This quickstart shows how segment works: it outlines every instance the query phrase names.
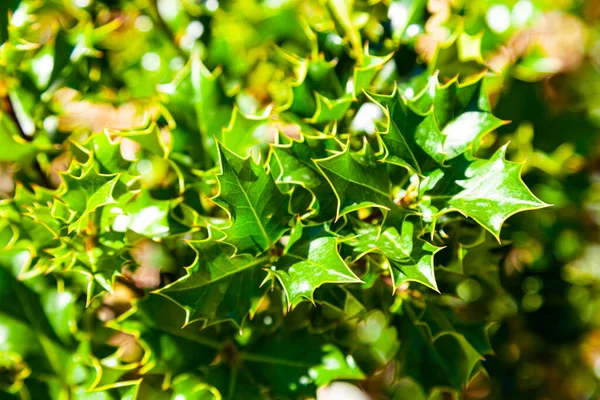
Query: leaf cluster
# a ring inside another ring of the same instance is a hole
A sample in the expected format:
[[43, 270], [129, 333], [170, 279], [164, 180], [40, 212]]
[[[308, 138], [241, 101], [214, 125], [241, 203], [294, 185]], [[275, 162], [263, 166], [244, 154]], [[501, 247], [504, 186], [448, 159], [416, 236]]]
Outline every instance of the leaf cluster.
[[[496, 306], [510, 298], [499, 280], [499, 262], [507, 250], [500, 237], [503, 224], [516, 213], [548, 207], [522, 181], [523, 163], [507, 160], [508, 143], [493, 140], [508, 122], [494, 115], [489, 93], [497, 93], [499, 74], [488, 70], [490, 56], [501, 41], [497, 34], [468, 35], [482, 20], [476, 10], [451, 10], [445, 25], [450, 35], [434, 43], [434, 54], [422, 50], [428, 27], [426, 2], [325, 0], [270, 2], [107, 1], [43, 2], [22, 0], [0, 5], [5, 24], [0, 27], [0, 97], [0, 158], [14, 186], [0, 203], [0, 377], [0, 389], [12, 398], [191, 399], [313, 398], [333, 381], [352, 381], [375, 398], [459, 398], [485, 373], [484, 360], [493, 353], [488, 334], [493, 321], [510, 313]], [[398, 6], [405, 12], [406, 21], [398, 21]]]

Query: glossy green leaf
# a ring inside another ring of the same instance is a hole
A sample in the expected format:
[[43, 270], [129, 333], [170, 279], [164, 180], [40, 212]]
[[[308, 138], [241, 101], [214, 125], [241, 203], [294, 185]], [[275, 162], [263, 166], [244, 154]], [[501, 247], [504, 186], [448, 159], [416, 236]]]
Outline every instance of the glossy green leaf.
[[276, 176], [277, 183], [287, 183], [293, 185], [298, 185], [308, 190], [312, 198], [309, 204], [309, 213], [315, 213], [317, 220], [329, 219], [334, 215], [337, 204], [337, 200], [327, 180], [319, 171], [313, 160], [328, 156], [327, 139], [311, 138], [302, 137], [301, 141], [292, 140], [290, 144], [271, 147], [270, 165], [272, 173]]
[[240, 326], [254, 303], [259, 301], [265, 291], [260, 287], [266, 275], [262, 270], [268, 263], [268, 256], [254, 257], [247, 254], [235, 255], [233, 246], [210, 239], [202, 241], [189, 241], [188, 243], [196, 253], [196, 258], [191, 266], [186, 268], [188, 275], [158, 291], [158, 293], [172, 300], [186, 310], [186, 324], [202, 319], [207, 325], [229, 320]]
[[396, 86], [392, 95], [382, 95], [368, 94], [372, 99], [379, 104], [388, 118], [387, 129], [379, 134], [386, 149], [384, 161], [405, 167], [419, 174], [434, 167], [438, 164], [442, 164], [446, 157], [443, 146], [445, 137], [438, 127], [431, 111], [425, 114], [417, 110], [403, 98]]
[[289, 196], [280, 191], [272, 175], [266, 173], [262, 166], [255, 163], [250, 157], [241, 158], [221, 145], [219, 145], [221, 168], [219, 178], [220, 192], [214, 201], [227, 211], [231, 219], [231, 226], [223, 230], [227, 236], [225, 240], [236, 247], [239, 253], [249, 253], [258, 254], [272, 247], [288, 228], [288, 224], [292, 217], [287, 211]]
[[370, 207], [386, 209], [391, 207], [391, 183], [385, 165], [377, 162], [373, 148], [366, 142], [361, 152], [356, 153], [352, 152], [349, 146], [342, 152], [324, 159], [315, 160], [316, 165], [329, 182], [338, 199], [337, 216], [339, 217], [352, 211]]
[[86, 163], [81, 165], [73, 164], [67, 173], [62, 174], [63, 186], [60, 195], [67, 207], [77, 213], [80, 220], [85, 217], [90, 213], [102, 206], [116, 202], [112, 195], [119, 178], [119, 174], [110, 175], [98, 173], [94, 165], [94, 160], [91, 156]]
[[283, 287], [290, 307], [294, 307], [304, 299], [313, 300], [313, 293], [320, 286], [326, 283], [352, 283], [361, 282], [345, 263], [339, 254], [337, 239], [325, 231], [322, 226], [315, 226], [303, 227], [299, 221], [296, 226], [284, 255], [274, 264], [269, 273], [280, 281]]
[[532, 194], [522, 181], [520, 176], [522, 164], [505, 160], [506, 146], [501, 148], [488, 160], [470, 159], [466, 157], [458, 158], [451, 163], [449, 168], [434, 171], [423, 184], [423, 214], [434, 223], [440, 215], [453, 211], [457, 211], [468, 217], [472, 218], [498, 238], [504, 221], [512, 215], [522, 211], [542, 208], [548, 206]]
[[260, 152], [260, 144], [264, 144], [273, 141], [275, 137], [271, 138], [270, 136], [274, 136], [272, 124], [269, 119], [268, 114], [259, 116], [251, 116], [245, 115], [237, 106], [233, 110], [229, 124], [222, 132], [222, 144], [233, 153], [240, 154], [246, 156], [252, 153], [257, 157]]
[[363, 90], [369, 90], [371, 83], [377, 74], [392, 57], [394, 53], [391, 53], [385, 56], [375, 56], [370, 54], [369, 51], [368, 46], [365, 46], [365, 52], [362, 65], [355, 67], [353, 73], [354, 94], [355, 98]]
[[414, 222], [414, 218], [402, 217], [397, 220], [397, 226], [391, 224], [389, 219], [387, 224], [380, 227], [352, 219], [352, 223], [355, 227], [353, 232], [356, 236], [355, 241], [350, 242], [359, 258], [365, 254], [376, 252], [384, 256], [388, 264], [394, 288], [407, 281], [414, 281], [438, 291], [434, 271], [434, 255], [441, 249], [419, 238], [420, 231]]
[[414, 105], [424, 112], [433, 108], [433, 113], [437, 124], [445, 137], [443, 143], [443, 150], [447, 155], [447, 159], [452, 159], [463, 153], [474, 145], [478, 145], [483, 136], [507, 123], [499, 119], [492, 114], [486, 91], [485, 79], [482, 75], [474, 81], [466, 84], [459, 84], [458, 77], [443, 85], [439, 85], [437, 76], [433, 76], [428, 79], [427, 85], [419, 96], [415, 98]]

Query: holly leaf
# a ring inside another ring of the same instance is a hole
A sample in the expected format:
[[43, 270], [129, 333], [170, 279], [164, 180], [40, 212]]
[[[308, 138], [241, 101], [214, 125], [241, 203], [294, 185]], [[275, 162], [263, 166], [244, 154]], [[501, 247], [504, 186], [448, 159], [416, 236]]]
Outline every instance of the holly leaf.
[[431, 222], [434, 227], [436, 220], [442, 215], [452, 211], [457, 211], [466, 216], [472, 218], [495, 236], [499, 240], [501, 227], [506, 219], [519, 212], [547, 207], [549, 206], [534, 196], [521, 179], [521, 171], [524, 164], [507, 161], [505, 157], [507, 146], [505, 145], [496, 152], [489, 160], [477, 159], [467, 156], [457, 158], [451, 162], [449, 168], [436, 170], [423, 182], [422, 191], [422, 202], [420, 206], [426, 222]]
[[258, 254], [272, 247], [281, 237], [288, 228], [288, 224], [292, 217], [287, 210], [289, 199], [289, 195], [282, 193], [279, 189], [272, 175], [266, 173], [262, 166], [255, 163], [250, 157], [242, 158], [229, 150], [219, 143], [219, 154], [221, 169], [218, 179], [220, 187], [218, 196], [212, 200], [229, 213], [231, 224], [222, 231], [227, 235], [225, 241], [235, 246], [240, 253]]
[[185, 324], [201, 320], [209, 325], [229, 320], [240, 327], [244, 319], [254, 303], [258, 302], [266, 290], [260, 288], [265, 275], [262, 269], [268, 261], [268, 255], [256, 258], [246, 254], [235, 255], [235, 248], [228, 244], [209, 239], [198, 241], [187, 241], [188, 245], [193, 248], [196, 253], [196, 257], [192, 265], [186, 267], [187, 275], [179, 280], [155, 292], [170, 299], [186, 310]]
[[423, 240], [418, 238], [414, 223], [407, 219], [403, 221], [401, 231], [398, 231], [396, 227], [385, 227], [381, 233], [376, 243], [377, 247], [384, 255], [390, 264], [394, 287], [396, 287], [402, 283], [408, 281], [415, 281], [420, 283], [437, 291], [437, 285], [434, 273], [434, 263], [433, 259], [436, 252], [440, 249]]
[[452, 159], [478, 144], [483, 136], [509, 122], [498, 119], [492, 113], [485, 87], [485, 75], [480, 75], [473, 80], [464, 84], [460, 84], [457, 77], [441, 86], [436, 74], [427, 79], [427, 84], [420, 94], [412, 102], [421, 112], [425, 113], [432, 108], [436, 123], [444, 136], [443, 145], [443, 152], [447, 155], [447, 159]]
[[72, 151], [78, 159], [77, 151], [82, 152], [81, 156], [86, 160], [90, 157], [94, 158], [97, 164], [100, 173], [111, 174], [119, 173], [121, 182], [129, 186], [137, 177], [128, 172], [131, 163], [123, 158], [121, 154], [121, 139], [112, 140], [108, 132], [104, 131], [93, 134], [82, 143], [72, 142]]
[[363, 57], [361, 45], [362, 41], [361, 40], [360, 30], [355, 25], [355, 23], [352, 17], [354, 10], [354, 2], [350, 0], [329, 0], [327, 3], [331, 12], [340, 26], [343, 30], [349, 41], [352, 48], [353, 55], [360, 63]]
[[193, 50], [189, 61], [177, 74], [171, 82], [158, 86], [158, 90], [166, 95], [168, 102], [167, 107], [177, 122], [177, 126], [173, 131], [173, 137], [177, 140], [174, 147], [190, 155], [206, 169], [210, 168], [212, 161], [217, 161], [218, 157], [215, 139], [221, 140], [222, 131], [228, 124], [231, 118], [232, 109], [231, 105], [223, 101], [225, 97], [219, 85], [220, 68], [210, 72], [202, 62], [198, 51]]
[[369, 97], [381, 107], [388, 120], [385, 131], [377, 131], [386, 149], [383, 161], [404, 167], [419, 174], [434, 168], [443, 163], [446, 157], [443, 147], [445, 137], [436, 124], [432, 109], [424, 113], [407, 101], [402, 95], [399, 89], [395, 87], [391, 95], [383, 95], [368, 93]]
[[61, 173], [62, 180], [62, 185], [56, 194], [68, 208], [77, 214], [77, 218], [71, 226], [71, 229], [81, 230], [80, 223], [91, 213], [102, 206], [117, 202], [113, 197], [113, 192], [121, 174], [101, 174], [96, 169], [93, 156], [90, 156], [84, 165], [74, 161], [67, 172]]
[[344, 151], [327, 158], [314, 161], [321, 172], [327, 179], [335, 193], [338, 200], [337, 218], [350, 212], [369, 207], [388, 209], [392, 206], [391, 197], [391, 182], [385, 165], [377, 162], [372, 146], [365, 141], [363, 148], [360, 152], [352, 152], [347, 145]]
[[[375, 252], [383, 255], [389, 264], [389, 268], [394, 288], [407, 281], [413, 281], [418, 282], [434, 290], [438, 290], [434, 272], [434, 255], [441, 249], [419, 238], [420, 231], [410, 217], [405, 214], [401, 217], [388, 218], [383, 226], [375, 225], [351, 218], [350, 221], [353, 226], [353, 233], [358, 236], [350, 243], [358, 254], [355, 259], [359, 258], [366, 254]], [[395, 218], [396, 224], [392, 223]]]
[[309, 215], [316, 214], [318, 221], [330, 219], [334, 216], [337, 205], [337, 200], [333, 191], [327, 180], [320, 172], [313, 160], [319, 158], [328, 157], [327, 139], [301, 137], [299, 140], [292, 140], [286, 145], [271, 146], [271, 151], [269, 161], [270, 168], [278, 183], [282, 183], [301, 186], [309, 191], [312, 197], [308, 206]]
[[[23, 212], [23, 216], [30, 218], [40, 227], [47, 229], [46, 235], [50, 233], [53, 239], [58, 239], [60, 235], [60, 231], [64, 228], [64, 221], [61, 221], [52, 211], [54, 210], [49, 206], [36, 203], [30, 205], [23, 205], [23, 208], [27, 211]], [[69, 210], [73, 213], [76, 211]]]
[[54, 257], [54, 263], [58, 264], [62, 261], [67, 266], [66, 270], [85, 275], [88, 280], [86, 299], [86, 305], [90, 305], [91, 301], [95, 298], [107, 292], [112, 293], [117, 277], [121, 275], [125, 260], [120, 257], [120, 254], [105, 248], [97, 247], [88, 252], [83, 251], [83, 245], [71, 248], [63, 248], [51, 249], [57, 251], [49, 251]]
[[199, 131], [202, 135], [201, 139], [216, 161], [217, 157], [217, 153], [214, 138], [221, 138], [222, 131], [224, 124], [224, 116], [229, 109], [225, 106], [219, 104], [221, 94], [217, 79], [221, 73], [220, 69], [210, 72], [201, 61], [199, 52], [194, 51], [190, 59], [189, 80], [193, 89], [193, 102], [196, 115], [197, 124]]
[[493, 321], [479, 320], [472, 321], [466, 318], [456, 311], [448, 307], [439, 306], [431, 302], [421, 312], [420, 323], [425, 324], [434, 338], [446, 332], [451, 332], [461, 336], [466, 340], [471, 347], [479, 353], [481, 358], [485, 355], [493, 355], [494, 351], [492, 347], [488, 333], [489, 326], [495, 325]]
[[136, 142], [146, 151], [159, 157], [166, 159], [171, 151], [171, 144], [166, 141], [161, 129], [156, 122], [151, 122], [146, 128], [137, 130], [119, 131], [114, 131], [110, 133], [127, 138]]
[[338, 240], [325, 230], [323, 226], [315, 226], [303, 227], [299, 221], [293, 231], [284, 255], [278, 260], [268, 272], [272, 276], [277, 278], [283, 287], [289, 308], [293, 308], [304, 299], [313, 301], [313, 293], [317, 288], [326, 283], [357, 283], [361, 281], [348, 267], [342, 259], [338, 251]]

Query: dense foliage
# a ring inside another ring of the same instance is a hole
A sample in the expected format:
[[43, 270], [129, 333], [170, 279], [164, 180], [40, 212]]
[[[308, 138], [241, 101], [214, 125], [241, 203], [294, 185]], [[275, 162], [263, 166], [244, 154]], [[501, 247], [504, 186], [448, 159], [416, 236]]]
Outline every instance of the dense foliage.
[[593, 398], [600, 394], [600, 263], [600, 194], [598, 180], [600, 153], [600, 7], [595, 1], [569, 0], [298, 0], [3, 0], [0, 6], [0, 397], [23, 399], [410, 399]]

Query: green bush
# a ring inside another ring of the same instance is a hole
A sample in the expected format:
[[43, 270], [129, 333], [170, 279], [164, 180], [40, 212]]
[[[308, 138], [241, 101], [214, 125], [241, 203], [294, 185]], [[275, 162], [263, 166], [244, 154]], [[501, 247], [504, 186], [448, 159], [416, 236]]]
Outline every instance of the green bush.
[[590, 399], [600, 395], [600, 243], [600, 9], [594, 0], [428, 0], [2, 0], [0, 14], [0, 395], [12, 399], [436, 399]]

